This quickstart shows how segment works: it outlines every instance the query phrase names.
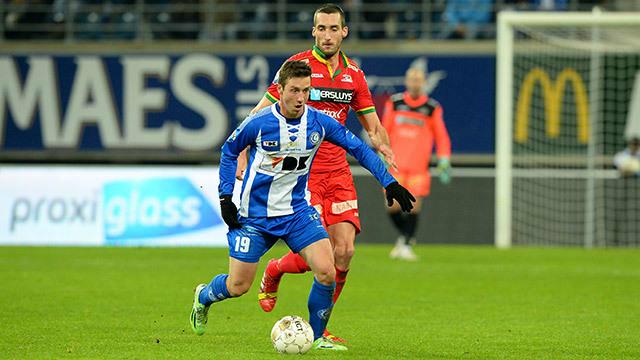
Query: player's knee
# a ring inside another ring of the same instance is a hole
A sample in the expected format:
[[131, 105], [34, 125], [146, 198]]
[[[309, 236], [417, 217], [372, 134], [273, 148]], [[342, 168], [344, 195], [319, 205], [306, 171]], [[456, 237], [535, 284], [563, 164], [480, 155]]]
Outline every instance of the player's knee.
[[251, 286], [251, 282], [249, 281], [244, 281], [239, 280], [235, 281], [231, 281], [228, 287], [229, 294], [233, 297], [238, 297], [243, 295], [248, 292]]
[[326, 267], [322, 267], [316, 271], [314, 275], [318, 282], [319, 282], [324, 285], [328, 285], [332, 284], [335, 280], [336, 273], [335, 268], [334, 266], [324, 266]]
[[336, 261], [336, 263], [340, 263], [349, 262], [354, 255], [355, 251], [354, 243], [344, 241], [344, 242], [336, 243], [334, 250], [334, 254]]

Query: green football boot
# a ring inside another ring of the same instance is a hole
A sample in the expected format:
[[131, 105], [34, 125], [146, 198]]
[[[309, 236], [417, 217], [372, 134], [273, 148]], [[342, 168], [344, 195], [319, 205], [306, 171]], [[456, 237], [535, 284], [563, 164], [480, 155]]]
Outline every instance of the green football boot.
[[196, 288], [194, 292], [194, 300], [190, 317], [191, 328], [197, 335], [201, 335], [205, 332], [208, 319], [209, 306], [206, 306], [200, 303], [199, 296], [201, 292], [208, 284], [199, 284]]
[[314, 341], [312, 348], [318, 350], [326, 350], [341, 351], [345, 351], [349, 349], [344, 345], [340, 344], [339, 344], [323, 336]]

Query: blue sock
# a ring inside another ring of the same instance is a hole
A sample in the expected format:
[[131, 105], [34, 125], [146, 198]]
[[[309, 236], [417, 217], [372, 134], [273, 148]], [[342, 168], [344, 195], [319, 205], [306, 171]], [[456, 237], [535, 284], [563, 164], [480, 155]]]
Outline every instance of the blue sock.
[[329, 319], [333, 305], [332, 299], [335, 287], [335, 282], [331, 285], [323, 285], [314, 278], [313, 284], [308, 298], [309, 322], [314, 332], [314, 340], [320, 338], [323, 334]]
[[215, 302], [221, 301], [227, 298], [231, 297], [229, 293], [228, 289], [226, 285], [226, 280], [229, 275], [227, 274], [219, 274], [213, 278], [209, 285], [208, 285], [200, 292], [199, 296], [199, 300], [202, 305], [208, 306]]

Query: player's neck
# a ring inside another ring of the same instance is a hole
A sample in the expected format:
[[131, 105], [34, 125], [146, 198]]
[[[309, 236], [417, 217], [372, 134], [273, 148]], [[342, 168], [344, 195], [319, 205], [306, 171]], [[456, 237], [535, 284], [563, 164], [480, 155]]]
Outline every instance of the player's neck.
[[330, 66], [334, 69], [335, 69], [339, 66], [339, 62], [341, 50], [340, 47], [333, 55], [329, 56], [323, 52], [322, 51], [318, 46], [314, 45], [314, 49]]
[[276, 102], [276, 109], [280, 115], [281, 114], [284, 117], [286, 121], [299, 121], [304, 113], [304, 106], [302, 111], [298, 114], [288, 114], [288, 112], [282, 103], [278, 102], [277, 104]]

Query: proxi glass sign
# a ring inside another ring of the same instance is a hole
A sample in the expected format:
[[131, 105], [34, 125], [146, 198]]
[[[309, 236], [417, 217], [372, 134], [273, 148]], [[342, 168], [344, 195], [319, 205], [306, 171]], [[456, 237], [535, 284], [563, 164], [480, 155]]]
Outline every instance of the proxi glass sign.
[[19, 245], [104, 245], [127, 246], [226, 246], [226, 227], [221, 218], [217, 200], [218, 170], [214, 167], [137, 167], [1, 166], [0, 171], [0, 213], [8, 215], [0, 218], [0, 244]]
[[137, 181], [118, 181], [106, 183], [103, 188], [103, 216], [105, 238], [108, 244], [117, 244], [128, 239], [137, 239], [152, 238], [187, 233], [222, 224], [221, 219], [209, 203], [187, 178], [156, 178]]

